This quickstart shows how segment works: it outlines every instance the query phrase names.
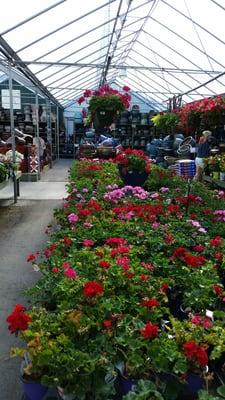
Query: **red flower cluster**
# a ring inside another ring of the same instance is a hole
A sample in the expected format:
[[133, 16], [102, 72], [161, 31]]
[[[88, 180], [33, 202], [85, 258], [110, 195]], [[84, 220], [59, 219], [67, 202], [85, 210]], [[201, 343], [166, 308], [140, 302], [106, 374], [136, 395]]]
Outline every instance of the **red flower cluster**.
[[94, 297], [98, 295], [101, 295], [104, 291], [104, 290], [103, 286], [99, 283], [95, 281], [88, 281], [90, 282], [86, 282], [83, 289], [83, 295], [86, 297]]
[[197, 255], [191, 255], [186, 248], [182, 247], [177, 247], [179, 248], [175, 249], [170, 259], [173, 260], [176, 258], [177, 258], [184, 262], [188, 265], [194, 268], [196, 268], [206, 263], [207, 261], [203, 256]]
[[205, 247], [204, 246], [200, 244], [196, 244], [193, 249], [195, 250], [193, 251], [200, 252], [204, 251]]
[[125, 246], [119, 246], [116, 248], [112, 249], [110, 253], [113, 258], [120, 254], [128, 254], [130, 250], [129, 247]]
[[150, 322], [148, 322], [141, 330], [141, 334], [144, 338], [145, 339], [152, 339], [158, 336], [159, 332], [159, 329], [157, 325]]
[[191, 322], [195, 325], [203, 326], [206, 329], [210, 328], [212, 325], [212, 321], [207, 317], [197, 315], [193, 317], [192, 316]]
[[161, 204], [153, 205], [149, 204], [145, 204], [139, 205], [130, 203], [130, 204], [119, 207], [116, 207], [111, 210], [118, 216], [129, 214], [128, 213], [132, 212], [134, 216], [142, 219], [146, 222], [152, 223], [156, 221], [158, 215], [162, 215], [164, 214], [164, 210], [162, 205]]
[[26, 309], [25, 307], [17, 303], [12, 313], [8, 316], [6, 320], [9, 324], [8, 328], [11, 332], [12, 333], [16, 333], [16, 334], [21, 330], [26, 330], [28, 327], [29, 322], [31, 322], [31, 317], [27, 314], [25, 313]]
[[127, 86], [123, 86], [123, 92], [125, 93], [122, 93], [117, 90], [112, 88], [107, 84], [103, 85], [98, 89], [94, 91], [90, 90], [85, 90], [82, 96], [77, 101], [79, 105], [83, 103], [86, 99], [92, 96], [94, 96], [105, 97], [110, 95], [114, 95], [118, 96], [121, 100], [125, 108], [129, 108], [130, 104], [131, 97], [128, 93], [131, 89]]
[[63, 244], [68, 245], [68, 246], [72, 244], [74, 242], [68, 237], [64, 237], [63, 240]]
[[32, 253], [28, 255], [27, 258], [27, 262], [32, 262], [36, 261], [37, 255], [37, 253]]
[[100, 260], [102, 261], [99, 261], [99, 266], [102, 268], [107, 269], [111, 266], [110, 263], [104, 260]]
[[213, 286], [213, 290], [215, 294], [219, 297], [223, 295], [224, 289], [221, 285], [216, 284], [214, 285]]
[[117, 237], [111, 237], [106, 240], [106, 244], [113, 246], [111, 247], [116, 247], [121, 246], [127, 244], [127, 240], [123, 238]]
[[213, 114], [215, 116], [221, 114], [225, 108], [225, 97], [223, 96], [216, 96], [213, 98], [205, 98], [201, 100], [192, 102], [184, 105], [179, 112], [180, 122], [180, 127], [183, 128], [190, 127], [188, 128], [195, 127], [194, 122], [196, 120], [195, 115], [200, 117], [201, 116], [207, 119], [211, 115]]
[[183, 347], [184, 351], [186, 357], [194, 362], [195, 362], [201, 366], [206, 366], [208, 363], [208, 356], [204, 348], [203, 348], [198, 345], [193, 341], [188, 342], [184, 343]]
[[222, 238], [220, 236], [216, 236], [216, 237], [210, 240], [210, 246], [213, 247], [218, 247], [222, 245]]
[[151, 308], [159, 306], [159, 301], [157, 299], [153, 298], [152, 299], [144, 300], [143, 300], [141, 304], [142, 304], [142, 306], [146, 307], [151, 309]]
[[179, 247], [175, 249], [171, 257], [171, 259], [180, 258], [181, 258], [187, 254], [188, 252], [189, 251], [185, 248], [183, 247]]
[[207, 262], [207, 261], [203, 256], [199, 256], [188, 254], [183, 257], [183, 261], [188, 265], [194, 268], [195, 268], [199, 267]]
[[104, 320], [102, 323], [102, 324], [105, 330], [106, 329], [110, 329], [112, 326], [112, 321], [110, 320]]
[[44, 250], [43, 253], [45, 256], [46, 257], [48, 258], [54, 251], [55, 250], [57, 249], [57, 245], [54, 243], [52, 243], [49, 247]]

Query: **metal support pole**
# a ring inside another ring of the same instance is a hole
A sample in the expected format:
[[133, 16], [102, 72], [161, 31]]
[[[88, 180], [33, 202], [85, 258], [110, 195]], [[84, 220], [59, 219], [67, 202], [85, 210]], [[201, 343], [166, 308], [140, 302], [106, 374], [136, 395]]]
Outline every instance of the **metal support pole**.
[[56, 151], [57, 159], [59, 159], [59, 108], [57, 105], [57, 110], [56, 125], [56, 136], [57, 140], [56, 142], [57, 144], [56, 143], [57, 148]]
[[13, 103], [13, 91], [12, 76], [12, 72], [11, 67], [12, 69], [11, 63], [9, 63], [9, 89], [10, 109], [10, 123], [11, 129], [12, 145], [12, 149], [13, 167], [13, 171], [12, 176], [13, 176], [14, 196], [14, 203], [17, 203], [17, 185], [16, 174], [14, 169], [16, 161], [16, 150], [15, 137], [14, 122]]
[[41, 167], [41, 153], [40, 149], [41, 143], [40, 144], [39, 126], [39, 108], [38, 95], [36, 91], [35, 96], [35, 104], [36, 122], [36, 130], [37, 146], [38, 164], [38, 179], [40, 179]]
[[185, 216], [189, 215], [188, 214], [189, 207], [190, 201], [191, 184], [191, 178], [188, 178], [187, 184], [188, 182], [187, 191], [187, 199], [185, 212]]
[[52, 168], [52, 138], [51, 121], [51, 104], [49, 100], [50, 99], [46, 99], [47, 111], [47, 140], [50, 150], [50, 168]]

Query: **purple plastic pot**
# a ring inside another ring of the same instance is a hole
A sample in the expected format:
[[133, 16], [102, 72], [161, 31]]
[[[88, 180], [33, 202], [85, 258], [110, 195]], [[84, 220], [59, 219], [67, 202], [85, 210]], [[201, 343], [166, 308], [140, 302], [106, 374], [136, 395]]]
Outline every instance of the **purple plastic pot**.
[[32, 381], [28, 381], [24, 379], [21, 377], [22, 384], [24, 393], [26, 397], [27, 400], [42, 400], [46, 393], [48, 389], [49, 388], [45, 386], [38, 382]]
[[192, 399], [196, 397], [194, 396], [197, 396], [199, 390], [203, 388], [204, 382], [203, 378], [200, 376], [196, 374], [192, 373], [188, 373], [187, 376], [186, 381], [187, 383], [183, 385], [182, 393], [184, 398]]

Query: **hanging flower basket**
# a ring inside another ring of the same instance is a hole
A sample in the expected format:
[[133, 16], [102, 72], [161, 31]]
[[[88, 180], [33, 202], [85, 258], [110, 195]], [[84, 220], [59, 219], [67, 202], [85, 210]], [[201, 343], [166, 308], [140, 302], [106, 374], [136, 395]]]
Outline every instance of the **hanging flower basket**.
[[88, 90], [84, 92], [83, 96], [78, 99], [78, 104], [80, 104], [89, 98], [90, 98], [88, 108], [88, 116], [87, 118], [89, 122], [93, 122], [96, 129], [98, 129], [110, 126], [116, 116], [130, 106], [131, 97], [128, 93], [130, 89], [126, 86], [123, 87], [123, 92], [119, 92], [118, 90], [112, 88], [107, 84], [94, 91]]

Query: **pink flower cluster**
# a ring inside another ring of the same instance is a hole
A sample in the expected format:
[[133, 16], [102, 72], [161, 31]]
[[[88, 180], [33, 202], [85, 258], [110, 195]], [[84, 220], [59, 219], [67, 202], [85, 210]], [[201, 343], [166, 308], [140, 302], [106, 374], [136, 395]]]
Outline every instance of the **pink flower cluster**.
[[108, 84], [104, 84], [106, 85], [102, 85], [99, 89], [93, 91], [91, 90], [85, 90], [82, 96], [77, 101], [79, 105], [83, 103], [87, 98], [94, 96], [105, 97], [110, 95], [114, 95], [118, 96], [121, 100], [125, 108], [129, 108], [130, 104], [131, 97], [128, 93], [131, 89], [127, 86], [123, 86], [122, 91], [123, 89], [123, 92], [119, 92], [118, 90], [111, 88]]
[[216, 221], [225, 222], [225, 210], [216, 210], [216, 212], [215, 210], [213, 214], [215, 215], [215, 217]]
[[138, 186], [134, 187], [130, 186], [124, 186], [123, 188], [119, 188], [108, 192], [104, 194], [104, 200], [117, 204], [121, 198], [128, 196], [132, 196], [141, 200], [144, 200], [148, 198], [149, 196], [149, 192], [145, 191], [145, 190]]
[[79, 219], [78, 215], [74, 214], [76, 213], [72, 213], [68, 215], [68, 221], [72, 224], [76, 223], [76, 221], [77, 223]]
[[205, 228], [203, 228], [199, 222], [195, 220], [190, 220], [192, 219], [186, 221], [189, 222], [192, 226], [197, 228], [200, 233], [204, 233], [204, 235], [207, 231], [206, 232]]

